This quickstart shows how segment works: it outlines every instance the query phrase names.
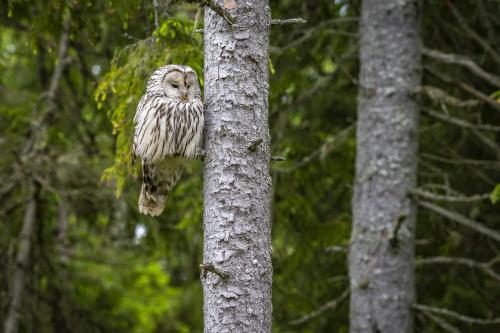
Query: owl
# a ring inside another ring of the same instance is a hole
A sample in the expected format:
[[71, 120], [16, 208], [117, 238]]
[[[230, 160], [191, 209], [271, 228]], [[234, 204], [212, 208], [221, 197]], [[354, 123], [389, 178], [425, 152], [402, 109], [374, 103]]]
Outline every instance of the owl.
[[148, 81], [146, 91], [139, 102], [134, 119], [135, 130], [133, 144], [134, 158], [141, 158], [143, 182], [138, 202], [138, 209], [140, 213], [153, 216], [157, 216], [162, 213], [169, 193], [181, 177], [185, 160], [195, 158], [200, 148], [204, 122], [203, 107], [200, 88], [196, 72], [190, 67], [179, 65], [167, 65], [156, 70]]

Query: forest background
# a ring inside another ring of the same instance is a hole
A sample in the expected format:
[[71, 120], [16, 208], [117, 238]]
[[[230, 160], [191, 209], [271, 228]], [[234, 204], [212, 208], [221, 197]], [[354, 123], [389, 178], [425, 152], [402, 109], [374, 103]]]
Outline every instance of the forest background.
[[[20, 332], [202, 332], [202, 292], [199, 269], [202, 247], [202, 161], [192, 163], [168, 201], [165, 214], [158, 218], [139, 216], [136, 206], [140, 183], [139, 168], [131, 164], [132, 117], [146, 81], [155, 68], [168, 63], [187, 64], [202, 74], [203, 64], [202, 12], [194, 6], [177, 1], [7, 0], [0, 3], [0, 224], [0, 323], [6, 319], [11, 302], [22, 244], [29, 245], [24, 268]], [[287, 0], [270, 2], [273, 18], [303, 17], [308, 23], [272, 27], [270, 53], [270, 118], [273, 155], [285, 157], [285, 161], [272, 161], [273, 281], [273, 332], [348, 332], [348, 301], [347, 252], [351, 227], [351, 199], [354, 172], [360, 1], [310, 1]], [[498, 244], [500, 184], [500, 97], [498, 79], [500, 60], [500, 4], [497, 0], [467, 1], [426, 0], [422, 12], [423, 82], [416, 94], [421, 102], [418, 166], [418, 188], [413, 195], [425, 204], [419, 205], [416, 244], [416, 283], [418, 303], [479, 318], [491, 318], [500, 313], [500, 248]], [[473, 324], [418, 307], [416, 312], [416, 332], [442, 332], [446, 324], [465, 332], [498, 332], [500, 324]], [[35, 222], [31, 231], [23, 229], [24, 222], [31, 217]]]

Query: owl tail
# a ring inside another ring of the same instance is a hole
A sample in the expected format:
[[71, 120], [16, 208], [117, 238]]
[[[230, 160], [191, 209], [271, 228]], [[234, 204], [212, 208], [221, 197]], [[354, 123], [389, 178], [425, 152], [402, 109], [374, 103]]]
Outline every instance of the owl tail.
[[138, 204], [138, 208], [139, 212], [146, 215], [157, 216], [163, 212], [168, 195], [180, 178], [183, 170], [182, 165], [182, 160], [174, 158], [166, 158], [161, 163], [155, 164], [148, 164], [143, 162], [143, 182]]
[[139, 212], [146, 215], [157, 216], [163, 212], [168, 195], [168, 193], [162, 193], [161, 195], [148, 193], [146, 190], [146, 187], [143, 183], [138, 203], [138, 208]]

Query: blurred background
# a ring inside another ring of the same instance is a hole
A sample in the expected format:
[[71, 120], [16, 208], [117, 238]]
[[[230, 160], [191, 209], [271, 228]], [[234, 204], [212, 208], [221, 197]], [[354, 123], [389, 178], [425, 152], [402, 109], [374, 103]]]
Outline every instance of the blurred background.
[[[100, 1], [74, 0], [3, 0], [0, 4], [0, 270], [0, 322], [4, 322], [14, 299], [21, 303], [20, 332], [202, 332], [202, 291], [199, 279], [202, 245], [202, 161], [192, 162], [169, 199], [164, 214], [158, 218], [140, 216], [136, 209], [141, 180], [139, 166], [131, 164], [132, 115], [153, 69], [169, 63], [186, 64], [203, 73], [203, 11], [179, 1], [157, 0]], [[361, 1], [335, 0], [270, 0], [273, 18], [303, 17], [308, 23], [272, 27], [269, 66], [271, 75], [270, 116], [273, 155], [287, 158], [273, 163], [273, 331], [278, 332], [348, 332], [348, 302], [343, 296], [348, 286], [346, 256], [351, 224], [351, 190], [354, 171], [358, 54], [358, 19]], [[482, 318], [500, 314], [500, 246], [491, 239], [456, 222], [464, 218], [498, 230], [500, 226], [500, 161], [500, 93], [497, 86], [459, 59], [470, 59], [488, 73], [500, 75], [500, 3], [496, 0], [425, 0], [422, 18], [423, 60], [423, 86], [415, 93], [422, 103], [419, 149], [419, 194], [447, 211], [447, 215], [423, 208], [419, 209], [416, 246], [417, 301]], [[439, 320], [417, 311], [416, 332], [444, 332]], [[500, 325], [470, 325], [450, 320], [464, 332], [500, 332]], [[452, 54], [459, 58], [444, 60], [432, 51]], [[24, 282], [21, 289], [15, 287], [20, 278]]]

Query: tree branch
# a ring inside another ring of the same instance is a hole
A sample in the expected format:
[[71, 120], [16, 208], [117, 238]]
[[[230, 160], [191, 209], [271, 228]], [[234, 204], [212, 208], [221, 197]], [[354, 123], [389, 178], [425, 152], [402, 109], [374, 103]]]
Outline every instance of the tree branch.
[[478, 99], [483, 101], [490, 105], [497, 110], [500, 111], [500, 103], [479, 91], [473, 87], [466, 83], [452, 79], [448, 76], [442, 73], [435, 71], [432, 67], [424, 66], [424, 69], [431, 73], [433, 75], [446, 83], [451, 84], [455, 84], [463, 90], [474, 96]]
[[[310, 39], [318, 32], [323, 30], [327, 26], [331, 24], [347, 22], [355, 22], [359, 19], [356, 17], [345, 17], [341, 18], [333, 18], [329, 20], [320, 23], [315, 26], [308, 29], [304, 31], [302, 36], [292, 41], [288, 44], [280, 47], [271, 47], [270, 49], [271, 53], [275, 53], [279, 54], [291, 48], [297, 47], [304, 42]], [[350, 32], [344, 31], [339, 31], [339, 33], [346, 33], [352, 36], [359, 36]]]
[[500, 162], [493, 160], [485, 160], [463, 159], [452, 159], [435, 155], [424, 153], [421, 154], [421, 156], [426, 159], [444, 163], [458, 165], [466, 165], [483, 167], [491, 169], [496, 169], [500, 168]]
[[313, 160], [317, 157], [324, 156], [328, 154], [333, 148], [337, 144], [341, 143], [348, 138], [350, 134], [355, 128], [355, 124], [352, 124], [335, 135], [327, 138], [323, 144], [318, 148], [308, 155], [304, 157], [299, 161], [295, 162], [292, 166], [281, 168], [276, 167], [274, 170], [280, 172], [286, 173], [291, 172], [307, 164]]
[[280, 25], [295, 24], [299, 23], [300, 24], [304, 24], [308, 21], [302, 18], [291, 18], [289, 19], [272, 19], [271, 21], [271, 25]]
[[434, 315], [431, 313], [427, 311], [421, 310], [422, 313], [434, 322], [445, 331], [449, 333], [462, 333], [458, 329], [453, 326], [443, 319]]
[[24, 291], [26, 275], [26, 270], [29, 263], [29, 258], [32, 242], [32, 236], [35, 222], [36, 210], [37, 208], [36, 191], [33, 187], [25, 213], [22, 228], [19, 238], [19, 247], [16, 258], [16, 266], [12, 283], [12, 296], [7, 316], [5, 320], [4, 333], [13, 333], [17, 332], [19, 319], [21, 313], [22, 297]]
[[226, 273], [224, 273], [217, 269], [213, 264], [209, 263], [208, 264], [204, 263], [205, 264], [200, 264], [199, 266], [201, 274], [201, 277], [205, 278], [207, 277], [207, 273], [210, 272], [218, 276], [223, 280], [227, 280], [229, 277], [230, 276]]
[[447, 2], [453, 14], [466, 33], [487, 51], [498, 64], [500, 64], [500, 55], [491, 47], [489, 43], [478, 34], [468, 25], [463, 17], [451, 2]]
[[489, 193], [483, 194], [478, 194], [470, 196], [455, 196], [438, 194], [427, 191], [418, 188], [411, 191], [411, 193], [418, 196], [423, 198], [437, 201], [458, 202], [469, 203], [478, 201], [487, 200], [491, 197]]
[[455, 125], [465, 128], [472, 129], [489, 131], [500, 132], [500, 126], [494, 126], [486, 124], [473, 124], [462, 119], [451, 116], [440, 112], [436, 112], [428, 108], [422, 108], [422, 112], [432, 117], [446, 122]]
[[460, 108], [465, 108], [478, 106], [481, 102], [474, 99], [468, 100], [463, 101], [455, 97], [448, 94], [443, 90], [439, 88], [431, 86], [427, 86], [423, 85], [425, 86], [420, 86], [416, 89], [415, 93], [422, 93], [429, 97], [432, 100], [439, 103], [443, 103]]
[[301, 317], [297, 319], [293, 320], [288, 323], [291, 325], [298, 325], [303, 323], [322, 314], [323, 313], [328, 310], [337, 308], [348, 297], [350, 293], [350, 289], [348, 288], [337, 298], [330, 301], [321, 306], [317, 309], [312, 312]]
[[439, 264], [443, 264], [460, 265], [481, 270], [495, 280], [500, 281], [500, 275], [496, 273], [494, 269], [492, 268], [496, 262], [500, 259], [500, 255], [491, 260], [487, 262], [478, 262], [469, 258], [453, 257], [437, 256], [439, 257], [434, 257], [419, 259], [416, 260], [416, 265], [421, 266]]
[[420, 304], [414, 304], [413, 307], [417, 310], [435, 314], [442, 315], [467, 323], [472, 324], [491, 325], [496, 324], [500, 324], [500, 317], [496, 318], [488, 319], [484, 319], [466, 316], [461, 314], [454, 311], [443, 308], [434, 307], [426, 305]]
[[225, 20], [230, 26], [234, 26], [235, 22], [235, 20], [233, 16], [224, 8], [219, 5], [212, 0], [184, 0], [189, 3], [195, 4], [201, 7], [207, 6]]
[[[38, 98], [33, 107], [33, 119], [30, 130], [32, 135], [31, 140], [24, 148], [23, 156], [27, 156], [30, 150], [36, 150], [42, 148], [35, 146], [45, 144], [46, 140], [42, 137], [46, 134], [45, 125], [44, 124], [47, 118], [56, 108], [55, 100], [64, 69], [68, 63], [66, 56], [68, 48], [69, 34], [71, 18], [68, 12], [64, 17], [63, 28], [59, 42], [57, 57], [55, 63], [55, 67], [51, 77], [48, 90], [41, 94]], [[40, 103], [45, 100], [46, 103], [39, 113], [37, 114]]]
[[422, 53], [427, 56], [448, 64], [453, 64], [460, 65], [469, 69], [471, 72], [493, 85], [500, 88], [500, 78], [493, 74], [489, 73], [484, 70], [473, 61], [463, 56], [455, 54], [444, 53], [439, 51], [426, 48], [423, 48]]
[[158, 14], [158, 4], [157, 0], [153, 0], [153, 5], [154, 21], [155, 29], [158, 29], [159, 25]]
[[479, 99], [482, 100], [490, 105], [498, 111], [500, 111], [500, 103], [488, 96], [466, 83], [459, 81], [455, 83], [465, 91], [469, 93]]
[[418, 204], [423, 207], [448, 219], [458, 223], [469, 228], [490, 238], [500, 243], [500, 233], [497, 231], [481, 224], [458, 213], [451, 211], [439, 206], [433, 204], [429, 202], [422, 201], [418, 201]]

